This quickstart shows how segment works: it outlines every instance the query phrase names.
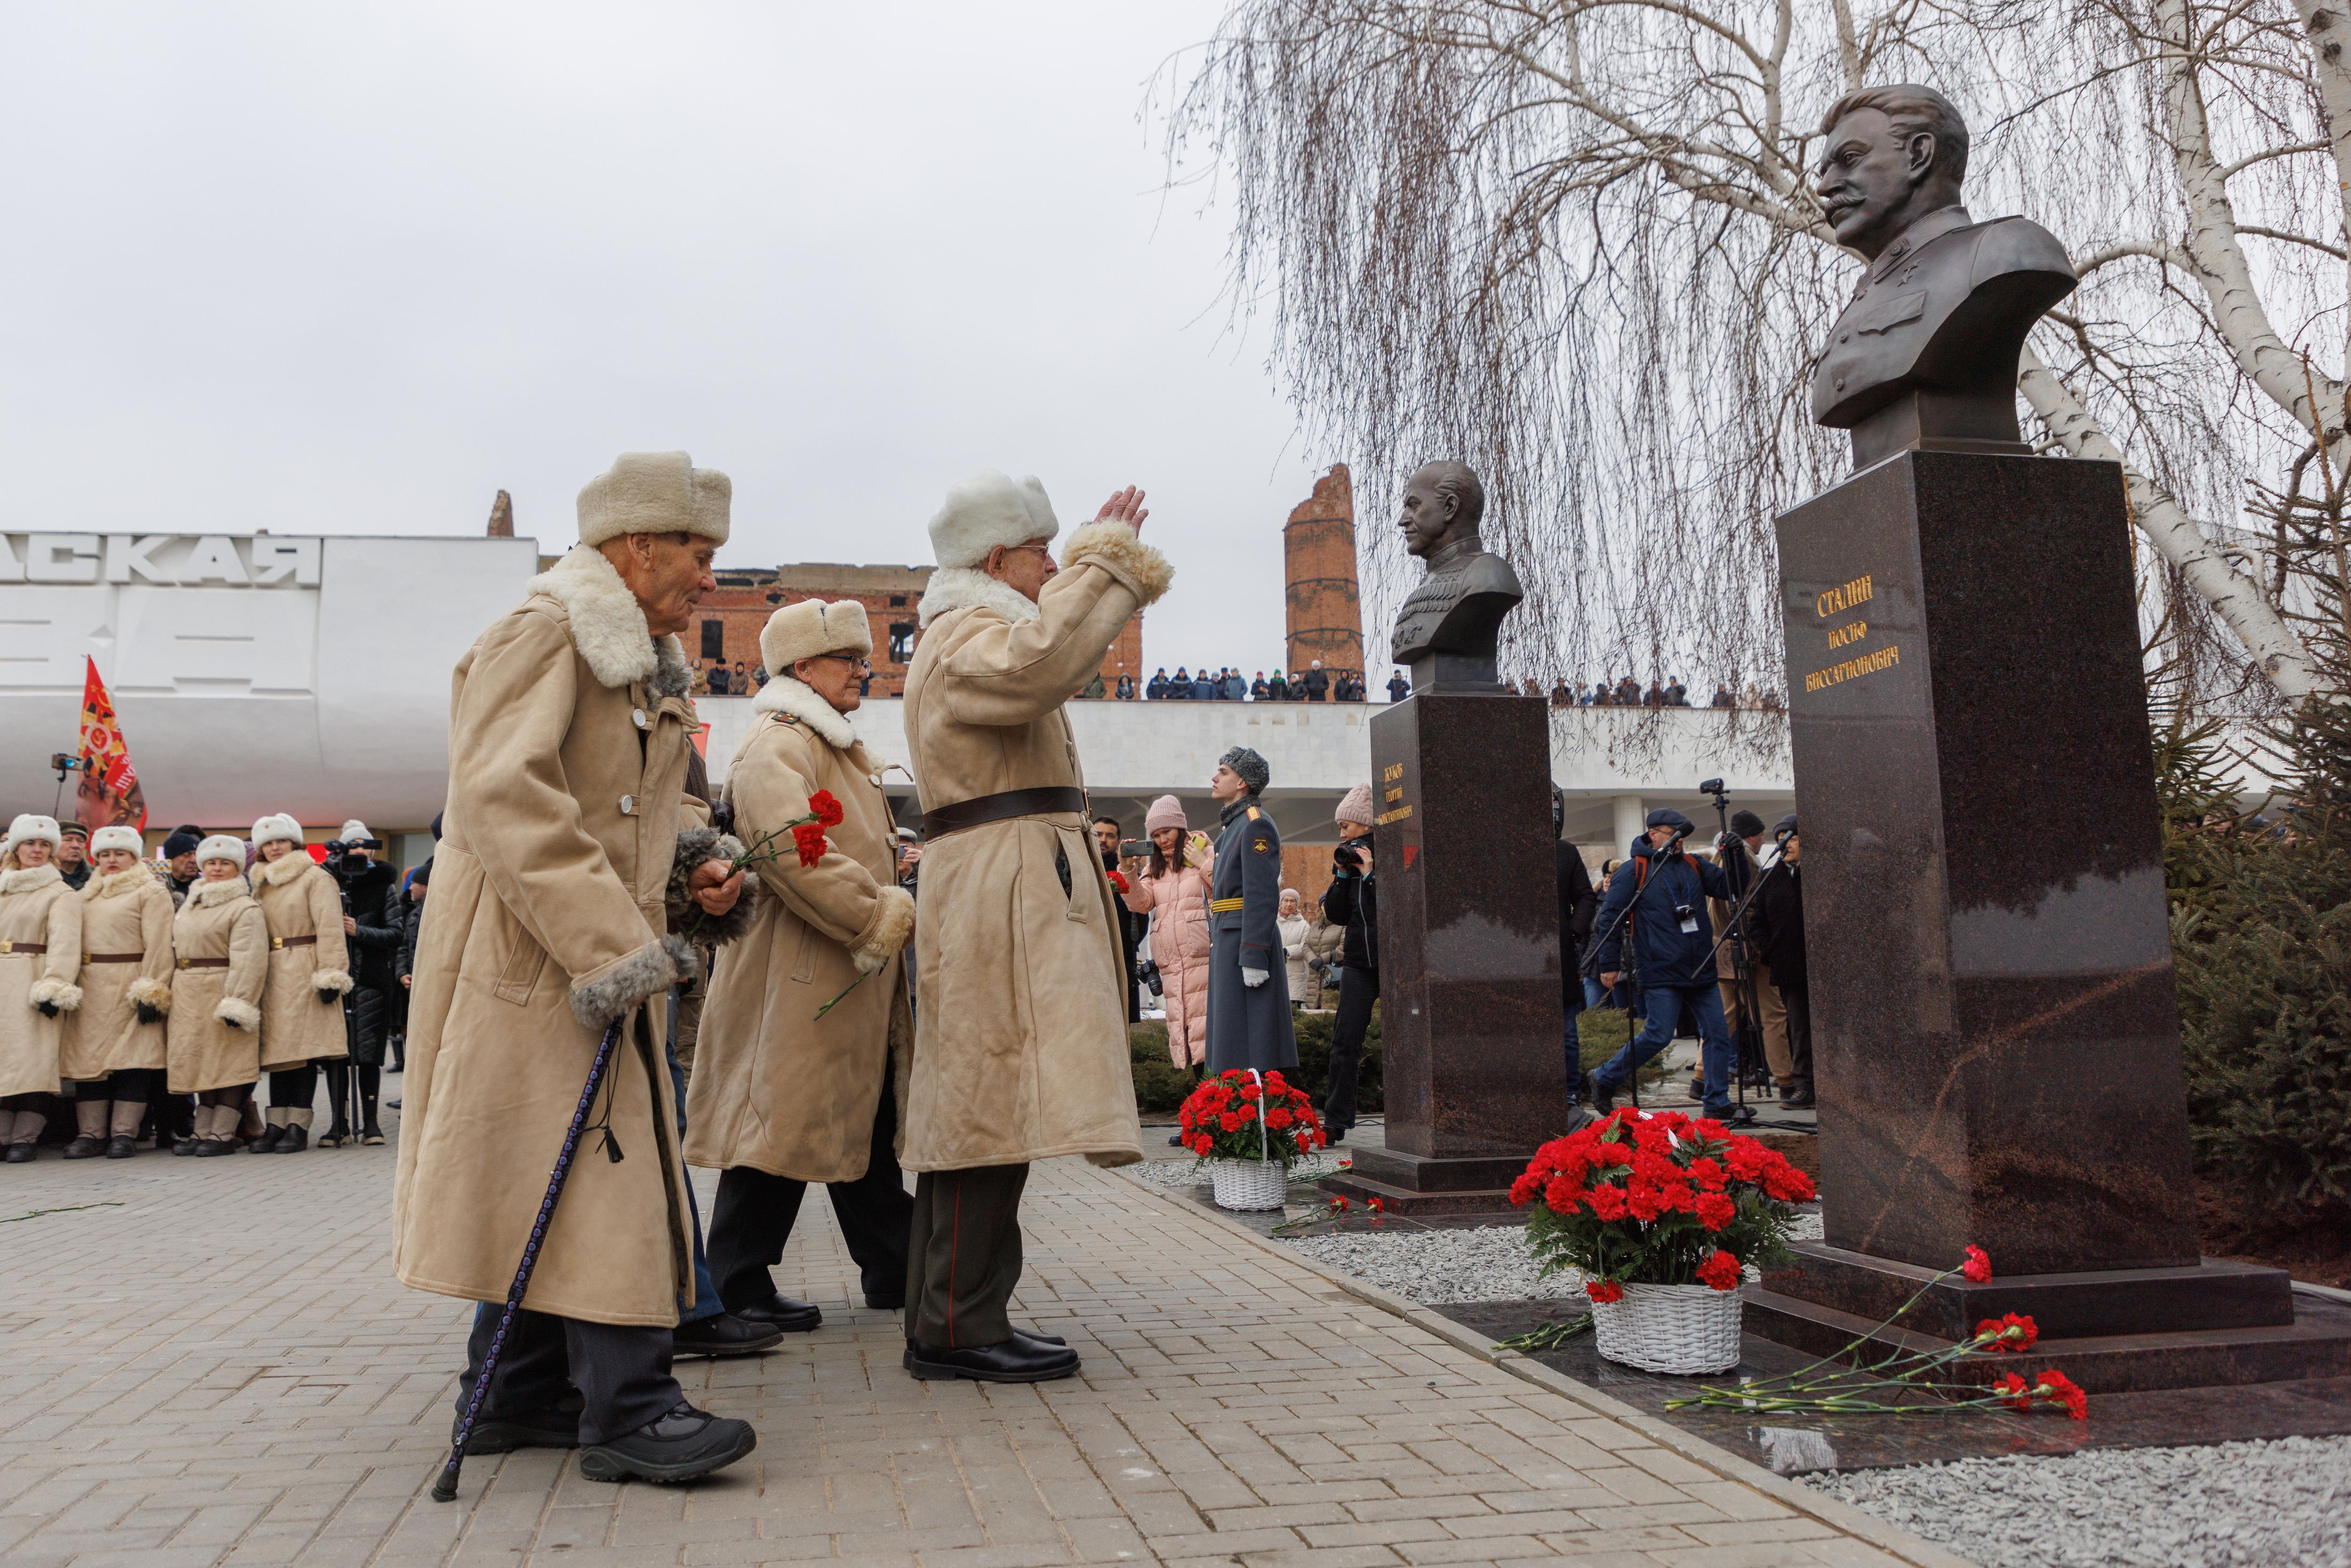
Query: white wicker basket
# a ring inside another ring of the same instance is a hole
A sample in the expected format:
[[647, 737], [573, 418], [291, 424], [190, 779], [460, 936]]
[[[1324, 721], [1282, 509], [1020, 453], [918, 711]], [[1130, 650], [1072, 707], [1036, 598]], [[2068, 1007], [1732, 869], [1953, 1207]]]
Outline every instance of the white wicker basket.
[[1285, 1207], [1287, 1185], [1287, 1168], [1280, 1163], [1220, 1158], [1210, 1162], [1216, 1206], [1234, 1211], [1280, 1210]]
[[1701, 1284], [1680, 1285], [1625, 1283], [1622, 1300], [1592, 1305], [1596, 1350], [1603, 1358], [1655, 1373], [1682, 1375], [1718, 1373], [1735, 1367], [1741, 1358], [1741, 1291], [1719, 1291]]

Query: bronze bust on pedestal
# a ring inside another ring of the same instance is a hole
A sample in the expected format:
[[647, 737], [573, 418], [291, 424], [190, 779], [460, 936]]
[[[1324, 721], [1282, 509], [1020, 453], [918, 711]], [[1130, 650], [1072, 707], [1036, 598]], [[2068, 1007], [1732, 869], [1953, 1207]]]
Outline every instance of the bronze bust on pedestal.
[[1949, 101], [1928, 87], [1901, 85], [1851, 92], [1831, 108], [1822, 125], [1825, 141], [1814, 187], [1838, 240], [1870, 263], [1853, 298], [1834, 328], [1813, 384], [1813, 414], [1818, 424], [1851, 430], [1856, 471], [1907, 448], [2024, 453], [2015, 411], [2018, 361], [2029, 328], [2077, 284], [2063, 246], [2048, 231], [2021, 216], [1976, 223], [1959, 202], [1968, 153], [1968, 131]]
[[1485, 551], [1478, 529], [1484, 506], [1482, 485], [1466, 463], [1445, 461], [1424, 465], [1408, 483], [1399, 523], [1409, 552], [1424, 561], [1427, 575], [1405, 601], [1392, 634], [1391, 662], [1409, 667], [1415, 694], [1434, 689], [1490, 692], [1499, 687], [1495, 653], [1499, 624], [1523, 597], [1522, 587], [1507, 560]]

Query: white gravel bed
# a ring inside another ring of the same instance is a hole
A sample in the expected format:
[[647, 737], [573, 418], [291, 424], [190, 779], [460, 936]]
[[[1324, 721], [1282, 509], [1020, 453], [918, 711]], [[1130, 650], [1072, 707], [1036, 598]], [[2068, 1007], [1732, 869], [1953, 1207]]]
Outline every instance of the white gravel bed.
[[1347, 1233], [1280, 1239], [1312, 1260], [1406, 1299], [1429, 1303], [1556, 1298], [1581, 1293], [1584, 1276], [1568, 1270], [1538, 1280], [1538, 1266], [1527, 1249], [1524, 1231], [1516, 1226], [1452, 1230]]
[[[1141, 1179], [1158, 1186], [1178, 1189], [1208, 1186], [1209, 1178], [1207, 1169], [1189, 1157], [1170, 1160], [1148, 1161], [1123, 1168]], [[1293, 1183], [1319, 1178], [1335, 1173], [1346, 1155], [1325, 1152], [1305, 1156], [1292, 1163], [1289, 1175]], [[1326, 1201], [1317, 1195], [1302, 1197], [1295, 1187], [1290, 1195], [1294, 1203]]]
[[2339, 1568], [2351, 1563], [2351, 1437], [2298, 1437], [2174, 1448], [2093, 1450], [2066, 1456], [1975, 1458], [1908, 1468], [1801, 1476], [1801, 1482], [1945, 1546], [1988, 1568], [2167, 1568], [2176, 1565]]

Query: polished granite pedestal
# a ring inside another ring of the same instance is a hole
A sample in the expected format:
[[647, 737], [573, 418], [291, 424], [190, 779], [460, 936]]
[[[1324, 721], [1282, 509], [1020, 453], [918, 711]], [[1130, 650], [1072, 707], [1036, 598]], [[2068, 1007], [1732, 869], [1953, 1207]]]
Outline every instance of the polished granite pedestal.
[[1425, 690], [1371, 720], [1375, 821], [1374, 838], [1381, 962], [1385, 1148], [1361, 1151], [1349, 1173], [1323, 1179], [1322, 1188], [1406, 1216], [1508, 1211], [1508, 1188], [1540, 1144], [1563, 1132], [1567, 1120], [1561, 964], [1550, 797], [1548, 705], [1489, 685], [1481, 690]]
[[1753, 1330], [1812, 1350], [1832, 1351], [1979, 1245], [1998, 1276], [1989, 1287], [1939, 1287], [1899, 1333], [1962, 1338], [1980, 1316], [2027, 1310], [2043, 1324], [2034, 1366], [2077, 1340], [2085, 1387], [2141, 1388], [2345, 1370], [2334, 1341], [2299, 1336], [2283, 1273], [2200, 1260], [2158, 814], [2122, 476], [2116, 464], [1980, 452], [1907, 451], [1876, 465], [1778, 518], [1826, 1237], [1751, 1297]]

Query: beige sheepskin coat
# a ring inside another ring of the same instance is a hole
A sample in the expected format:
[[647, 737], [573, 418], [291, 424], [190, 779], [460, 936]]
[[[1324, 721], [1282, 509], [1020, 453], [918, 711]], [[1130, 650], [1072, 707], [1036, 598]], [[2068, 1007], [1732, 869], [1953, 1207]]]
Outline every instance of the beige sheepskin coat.
[[[1142, 1152], [1125, 1028], [1124, 974], [1113, 896], [1081, 810], [997, 821], [929, 838], [919, 883], [917, 1038], [903, 1113], [902, 1164], [914, 1171], [969, 1168], [1081, 1154], [1104, 1166], [1138, 1161]], [[1107, 520], [1078, 530], [1036, 604], [993, 580], [961, 573], [953, 591], [927, 591], [920, 612], [927, 625], [906, 684], [903, 715], [918, 789], [926, 811], [1008, 790], [1084, 783], [1063, 704], [1083, 687], [1133, 614], [1165, 591], [1173, 570], [1124, 523]]]
[[[809, 810], [809, 799], [822, 789], [840, 801], [844, 820], [828, 831], [828, 852], [814, 866], [801, 866], [788, 831], [775, 841], [779, 853], [755, 866], [768, 897], [747, 936], [720, 953], [704, 1011], [688, 1105], [687, 1160], [707, 1167], [747, 1166], [808, 1182], [851, 1181], [866, 1174], [877, 1106], [895, 1053], [902, 1068], [913, 1044], [902, 955], [914, 923], [914, 899], [893, 883], [893, 819], [874, 766], [846, 720], [807, 685], [786, 674], [771, 680], [754, 701], [758, 714], [726, 773], [726, 797], [735, 809], [734, 831], [748, 844]], [[815, 1013], [854, 982], [856, 986], [820, 1020]]]
[[[316, 1061], [343, 1060], [348, 1056], [348, 1040], [340, 998], [352, 988], [340, 888], [333, 875], [298, 845], [273, 862], [256, 862], [250, 873], [269, 936], [268, 975], [263, 998], [262, 1066], [265, 1071], [283, 1070]], [[316, 937], [316, 941], [288, 943], [288, 938]]]
[[[665, 935], [691, 868], [733, 844], [708, 831], [705, 808], [682, 792], [697, 716], [686, 695], [691, 675], [675, 637], [653, 640], [636, 601], [605, 558], [583, 545], [529, 584], [527, 599], [482, 634], [454, 671], [449, 738], [450, 789], [415, 956], [393, 1214], [395, 1272], [411, 1288], [490, 1302], [505, 1299], [608, 1020], [625, 1020], [608, 1075], [541, 1251], [526, 1304], [535, 1311], [615, 1325], [674, 1325], [679, 1291], [692, 1292], [689, 1223], [672, 1085], [664, 1057], [666, 991], [699, 963], [689, 946]], [[747, 891], [714, 938], [747, 924], [755, 900]]]
[[140, 1022], [138, 1004], [168, 1015], [172, 997], [174, 912], [170, 894], [146, 865], [133, 865], [118, 873], [95, 872], [81, 891], [83, 953], [99, 957], [138, 955], [131, 961], [84, 961], [81, 970], [82, 1004], [70, 1018], [62, 1050], [61, 1075], [74, 1082], [94, 1081], [120, 1071], [162, 1069], [168, 1061], [165, 1022]]
[[[168, 1087], [172, 1093], [186, 1093], [254, 1083], [260, 1074], [261, 999], [268, 970], [267, 932], [262, 913], [242, 875], [221, 881], [200, 881], [191, 885], [172, 925], [176, 973], [168, 1027]], [[227, 967], [191, 967], [191, 960], [227, 958]]]
[[[83, 994], [78, 981], [81, 952], [81, 903], [54, 864], [18, 868], [12, 852], [0, 868], [0, 942], [15, 951], [0, 951], [0, 1095], [32, 1092], [55, 1093], [60, 1087], [60, 1057], [68, 1017], [79, 1007]], [[39, 1010], [45, 1001], [55, 1009], [53, 1017]], [[24, 951], [26, 946], [46, 947], [42, 954]]]

